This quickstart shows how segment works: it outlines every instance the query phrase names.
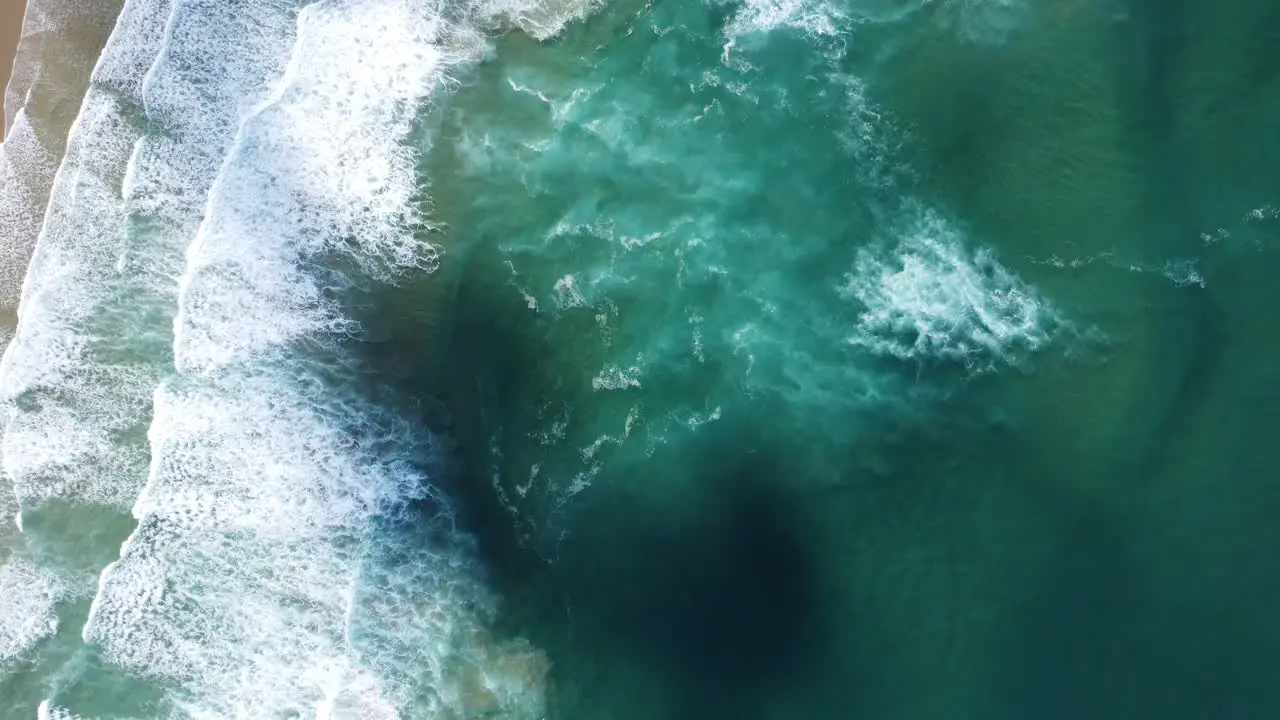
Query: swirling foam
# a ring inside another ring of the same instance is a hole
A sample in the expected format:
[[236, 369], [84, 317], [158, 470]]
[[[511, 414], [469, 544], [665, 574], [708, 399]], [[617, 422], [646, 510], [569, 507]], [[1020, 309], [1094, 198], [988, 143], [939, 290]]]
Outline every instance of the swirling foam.
[[[686, 76], [686, 58], [706, 57], [705, 15], [665, 5], [638, 16], [622, 45], [582, 76], [514, 60], [503, 67], [500, 115], [478, 106], [458, 138], [459, 182], [473, 181], [464, 192], [510, 272], [508, 283], [537, 318], [551, 351], [530, 380], [544, 397], [543, 409], [506, 416], [490, 430], [491, 483], [525, 538], [558, 543], [567, 525], [557, 513], [611, 467], [622, 469], [708, 423], [769, 413], [770, 431], [802, 434], [811, 447], [840, 446], [917, 413], [962, 380], [945, 366], [925, 377], [900, 359], [981, 370], [1019, 365], [1066, 326], [1050, 305], [979, 245], [912, 198], [920, 186], [900, 147], [909, 137], [884, 108], [873, 105], [868, 76], [850, 74], [874, 49], [848, 54], [856, 33], [879, 23], [924, 21], [926, 35], [947, 35], [914, 3], [843, 5], [822, 0], [752, 0], [728, 6], [720, 36], [722, 62]], [[886, 231], [902, 236], [887, 246], [873, 240]]]
[[968, 251], [959, 232], [935, 212], [925, 211], [911, 224], [892, 250], [865, 249], [859, 254], [854, 271], [847, 275], [839, 292], [862, 307], [848, 342], [877, 354], [904, 360], [943, 360], [959, 362], [976, 371], [1017, 364], [1028, 354], [1046, 345], [1065, 322], [1035, 291], [998, 263], [990, 250]]
[[724, 30], [731, 41], [735, 38], [755, 33], [766, 33], [783, 28], [795, 29], [813, 38], [834, 37], [843, 32], [850, 18], [846, 9], [840, 5], [826, 0], [746, 0], [734, 15]]

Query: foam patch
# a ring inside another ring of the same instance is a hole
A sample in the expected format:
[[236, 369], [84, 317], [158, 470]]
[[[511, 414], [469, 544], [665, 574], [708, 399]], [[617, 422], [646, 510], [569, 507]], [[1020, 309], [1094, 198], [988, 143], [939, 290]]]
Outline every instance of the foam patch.
[[0, 677], [4, 677], [11, 666], [22, 658], [42, 640], [54, 634], [58, 628], [58, 620], [53, 607], [66, 594], [63, 582], [53, 574], [38, 568], [29, 560], [14, 556], [0, 566]]
[[892, 249], [864, 249], [839, 290], [843, 296], [858, 303], [861, 308], [848, 342], [880, 355], [903, 360], [941, 360], [961, 363], [974, 371], [1018, 364], [1024, 357], [1046, 345], [1064, 324], [1057, 312], [1030, 287], [1002, 266], [989, 250], [968, 250], [960, 233], [933, 211], [925, 211], [910, 226]]

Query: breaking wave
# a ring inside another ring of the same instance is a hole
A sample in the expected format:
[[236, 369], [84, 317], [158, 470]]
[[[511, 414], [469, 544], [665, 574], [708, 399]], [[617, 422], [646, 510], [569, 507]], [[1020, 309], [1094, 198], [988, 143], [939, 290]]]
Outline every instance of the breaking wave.
[[960, 362], [970, 369], [981, 371], [1017, 364], [1048, 343], [1066, 322], [1030, 287], [999, 264], [990, 250], [968, 251], [959, 232], [934, 212], [925, 211], [902, 233], [893, 249], [862, 249], [852, 272], [847, 274], [839, 292], [862, 306], [848, 343], [881, 355], [902, 360], [942, 360]]
[[480, 44], [474, 31], [448, 25], [440, 8], [404, 0], [325, 0], [302, 9], [292, 53], [277, 85], [245, 118], [212, 187], [180, 281], [174, 341], [175, 374], [155, 392], [148, 480], [133, 509], [139, 525], [104, 576], [83, 636], [116, 663], [172, 686], [172, 703], [182, 717], [260, 717], [283, 713], [326, 718], [398, 717], [400, 713], [467, 712], [478, 705], [509, 718], [541, 717], [544, 659], [528, 645], [491, 640], [483, 629], [494, 612], [467, 536], [455, 527], [450, 503], [434, 489], [434, 443], [412, 424], [354, 394], [358, 370], [334, 359], [359, 328], [344, 313], [343, 298], [360, 286], [434, 268], [437, 252], [425, 239], [427, 224], [415, 163], [416, 122], [451, 66], [474, 59]]
[[[4, 471], [24, 512], [52, 501], [131, 508], [138, 524], [101, 578], [82, 635], [107, 660], [165, 688], [168, 713], [183, 718], [271, 717], [366, 718], [479, 713], [515, 719], [543, 717], [546, 658], [528, 643], [492, 637], [487, 629], [496, 610], [469, 536], [456, 526], [451, 501], [438, 492], [438, 441], [408, 419], [368, 400], [347, 344], [361, 332], [344, 303], [362, 288], [432, 271], [437, 263], [418, 158], [429, 142], [419, 123], [453, 67], [481, 59], [484, 31], [514, 28], [544, 40], [593, 9], [592, 3], [481, 3], [464, 8], [400, 0], [271, 0], [239, 4], [210, 0], [128, 0], [92, 76], [53, 185], [24, 285], [15, 336], [0, 364]], [[63, 586], [18, 554], [3, 565], [5, 625], [0, 625], [0, 664], [56, 631]], [[76, 717], [77, 710], [52, 696], [39, 709], [43, 717]]]

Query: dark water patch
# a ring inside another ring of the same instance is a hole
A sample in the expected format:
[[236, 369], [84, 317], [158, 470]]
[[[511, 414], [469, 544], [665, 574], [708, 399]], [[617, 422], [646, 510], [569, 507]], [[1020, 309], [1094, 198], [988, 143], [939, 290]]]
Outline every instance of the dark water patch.
[[[787, 485], [793, 478], [785, 447], [762, 441], [757, 433], [716, 432], [679, 448], [665, 448], [643, 467], [609, 472], [563, 525], [567, 533], [554, 558], [541, 560], [531, 548], [512, 544], [510, 518], [472, 497], [468, 521], [479, 533], [487, 562], [505, 602], [503, 625], [526, 636], [548, 652], [553, 664], [555, 704], [561, 718], [773, 718], [772, 709], [807, 683], [831, 651], [820, 623], [835, 613], [819, 606], [824, 600], [803, 518]], [[644, 491], [644, 474], [680, 473], [685, 492], [678, 497]]]
[[702, 463], [690, 474], [699, 487], [687, 505], [677, 508], [625, 491], [597, 494], [553, 568], [580, 646], [633, 657], [656, 682], [652, 707], [660, 716], [676, 718], [765, 717], [771, 695], [811, 673], [820, 660], [819, 588], [800, 520], [784, 490], [777, 486], [789, 476], [784, 459], [742, 437], [725, 442], [700, 444]]

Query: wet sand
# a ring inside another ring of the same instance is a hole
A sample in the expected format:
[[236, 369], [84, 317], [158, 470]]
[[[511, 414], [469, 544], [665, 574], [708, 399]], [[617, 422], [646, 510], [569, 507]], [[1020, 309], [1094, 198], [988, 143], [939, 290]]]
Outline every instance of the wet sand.
[[68, 133], [78, 113], [94, 66], [112, 29], [123, 0], [30, 0], [29, 7], [21, 0], [0, 0], [0, 61], [6, 83], [4, 97], [4, 143], [0, 147], [0, 255], [0, 347], [17, 311], [22, 280], [39, 232], [55, 174], [65, 152]]
[[[25, 8], [25, 0], [0, 0], [0, 87], [6, 87], [8, 84], [19, 40]], [[7, 135], [7, 123], [3, 132]]]

